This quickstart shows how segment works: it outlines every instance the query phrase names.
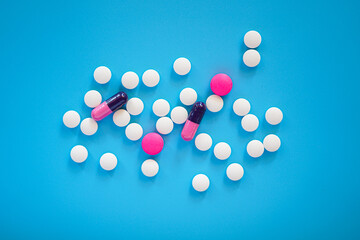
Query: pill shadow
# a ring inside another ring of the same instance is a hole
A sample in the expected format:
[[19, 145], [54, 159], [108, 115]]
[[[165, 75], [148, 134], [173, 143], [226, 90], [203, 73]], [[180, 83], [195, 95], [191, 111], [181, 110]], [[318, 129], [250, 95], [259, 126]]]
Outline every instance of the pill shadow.
[[105, 84], [101, 84], [96, 82], [92, 74], [90, 77], [89, 75], [89, 84], [90, 82], [89, 87], [90, 89], [87, 91], [92, 90], [96, 90], [100, 92], [107, 92], [110, 87], [109, 87], [111, 82], [112, 82], [113, 79], [114, 81], [114, 77], [112, 76], [109, 82]]
[[[202, 201], [206, 196], [208, 190], [203, 192], [198, 192], [192, 187], [192, 183], [190, 182], [189, 190], [189, 194], [191, 198], [197, 200]], [[209, 189], [211, 186], [210, 184], [210, 186]]]
[[61, 137], [66, 138], [71, 138], [76, 137], [79, 133], [80, 132], [81, 134], [80, 127], [78, 126], [74, 128], [69, 128], [67, 127], [61, 122], [59, 127], [60, 131], [59, 133]]
[[[258, 66], [254, 67], [248, 67], [244, 64], [243, 59], [243, 55], [249, 48], [245, 45], [243, 41], [242, 42], [240, 46], [240, 51], [239, 64], [239, 68], [242, 74], [248, 76], [246, 77], [251, 77], [255, 75], [257, 71]], [[260, 65], [261, 63], [261, 59], [259, 64]], [[259, 51], [256, 49], [255, 49], [255, 50]]]
[[141, 170], [141, 164], [138, 171], [138, 176], [139, 180], [148, 186], [151, 184], [155, 183], [156, 181], [157, 175], [159, 174], [160, 170], [159, 171], [154, 177], [148, 177], [143, 174]]
[[277, 125], [272, 125], [267, 122], [265, 117], [265, 113], [264, 116], [262, 118], [262, 122], [261, 126], [262, 130], [268, 134], [272, 133], [275, 134], [278, 132], [279, 128], [279, 127], [281, 124], [281, 123]]
[[209, 158], [212, 152], [212, 148], [208, 149], [210, 150], [202, 151], [196, 148], [195, 143], [192, 146], [192, 155], [193, 155], [197, 158], [194, 158], [202, 161], [204, 161]]
[[191, 70], [190, 71], [188, 74], [184, 75], [180, 75], [176, 73], [173, 69], [173, 66], [171, 66], [170, 71], [170, 76], [171, 80], [173, 80], [179, 82], [187, 80], [189, 78], [189, 74], [190, 74]]
[[91, 157], [88, 156], [88, 157], [85, 161], [81, 163], [77, 163], [72, 160], [70, 156], [68, 156], [67, 165], [68, 168], [71, 173], [77, 174], [85, 169], [87, 165], [87, 163]]
[[140, 92], [142, 97], [146, 97], [155, 95], [157, 92], [162, 79], [160, 77], [160, 81], [159, 81], [158, 85], [157, 85], [153, 87], [148, 87], [140, 80], [141, 82], [138, 84], [141, 85], [137, 88], [139, 88], [138, 92]]
[[223, 166], [228, 164], [229, 159], [221, 160], [216, 158], [214, 154], [212, 153], [211, 157], [210, 158], [211, 162], [210, 160], [211, 164], [213, 164], [215, 166]]
[[242, 183], [244, 179], [245, 173], [244, 175], [241, 179], [237, 181], [233, 181], [228, 178], [226, 174], [226, 170], [225, 169], [223, 176], [223, 183], [226, 189], [232, 190], [236, 190], [239, 189], [242, 184]]
[[98, 163], [97, 170], [97, 176], [98, 176], [104, 179], [112, 178], [114, 176], [115, 172], [116, 171], [122, 167], [119, 167], [119, 161], [118, 159], [117, 166], [116, 165], [115, 169], [108, 171], [101, 168], [100, 163]]

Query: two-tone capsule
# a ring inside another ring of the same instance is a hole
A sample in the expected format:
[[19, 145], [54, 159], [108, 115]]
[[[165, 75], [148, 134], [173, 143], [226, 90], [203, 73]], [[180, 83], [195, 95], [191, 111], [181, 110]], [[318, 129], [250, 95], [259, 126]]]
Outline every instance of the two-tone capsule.
[[113, 112], [114, 112], [120, 108], [127, 102], [128, 98], [127, 94], [126, 93], [121, 91], [116, 94], [108, 99], [92, 110], [91, 114], [92, 118], [96, 121], [100, 121], [101, 120]]
[[206, 111], [206, 107], [205, 103], [201, 102], [196, 102], [193, 106], [191, 111], [181, 133], [182, 138], [186, 141], [189, 141], [193, 139], [200, 123]]

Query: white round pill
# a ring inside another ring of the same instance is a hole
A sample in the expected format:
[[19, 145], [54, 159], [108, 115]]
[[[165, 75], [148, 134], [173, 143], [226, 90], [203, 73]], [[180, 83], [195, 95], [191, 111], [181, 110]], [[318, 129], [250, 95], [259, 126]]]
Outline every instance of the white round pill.
[[224, 104], [223, 99], [219, 96], [214, 94], [214, 95], [209, 96], [206, 101], [206, 106], [209, 111], [214, 112], [218, 112], [222, 109]]
[[138, 140], [142, 137], [143, 133], [143, 130], [141, 126], [137, 123], [132, 123], [128, 125], [125, 130], [125, 134], [129, 140], [133, 141], [137, 141]]
[[207, 190], [209, 187], [210, 183], [209, 179], [206, 175], [202, 174], [198, 174], [193, 178], [192, 183], [192, 185], [195, 190], [199, 192], [203, 192]]
[[148, 69], [150, 70], [145, 71], [142, 76], [142, 80], [145, 86], [146, 85], [148, 87], [152, 87], [156, 86], [159, 82], [160, 80], [160, 76], [158, 72], [152, 69]]
[[237, 163], [233, 163], [229, 165], [226, 170], [226, 174], [229, 179], [233, 181], [237, 181], [241, 179], [243, 177], [244, 171], [243, 167], [239, 164]]
[[243, 98], [240, 98], [236, 100], [233, 105], [233, 110], [236, 115], [240, 116], [244, 116], [250, 112], [250, 108], [251, 108], [250, 104], [247, 100]]
[[205, 133], [202, 133], [198, 135], [197, 136], [195, 139], [195, 144], [196, 148], [200, 150], [201, 151], [206, 151], [210, 149], [212, 145], [212, 140], [211, 136]]
[[249, 48], [257, 48], [260, 44], [262, 39], [260, 34], [256, 31], [252, 30], [246, 33], [244, 37], [244, 41], [245, 45]]
[[244, 116], [241, 121], [241, 124], [244, 130], [248, 132], [252, 132], [256, 130], [257, 129], [259, 125], [259, 121], [257, 117], [255, 115], [251, 114], [248, 114]]
[[122, 127], [123, 127], [129, 124], [130, 120], [130, 114], [124, 109], [118, 109], [113, 115], [113, 121], [117, 126]]
[[126, 105], [126, 110], [132, 115], [138, 115], [143, 111], [144, 107], [144, 105], [141, 99], [135, 97], [130, 99], [129, 99]]
[[78, 126], [80, 122], [80, 116], [76, 111], [72, 110], [68, 111], [63, 115], [63, 122], [66, 127], [70, 128], [74, 128]]
[[82, 133], [89, 136], [94, 134], [96, 133], [98, 129], [98, 125], [96, 121], [94, 119], [90, 118], [87, 118], [83, 120], [80, 125], [80, 130], [81, 128]]
[[86, 148], [84, 146], [80, 145], [75, 145], [71, 150], [70, 155], [72, 160], [77, 163], [81, 163], [85, 161], [86, 160], [88, 156], [88, 152]]
[[281, 145], [281, 141], [279, 137], [278, 136], [273, 134], [269, 134], [264, 138], [263, 143], [265, 149], [270, 152], [274, 152], [278, 150], [279, 149]]
[[191, 69], [191, 64], [189, 60], [183, 57], [179, 57], [181, 58], [176, 59], [173, 65], [173, 68], [175, 72], [179, 75], [185, 75], [189, 73]]
[[136, 88], [139, 82], [139, 78], [137, 74], [135, 72], [129, 71], [122, 75], [121, 81], [122, 85], [127, 89], [132, 89]]
[[84, 101], [87, 106], [91, 108], [94, 108], [101, 104], [102, 98], [101, 94], [97, 91], [95, 90], [91, 90], [87, 92], [84, 97]]
[[171, 111], [171, 118], [174, 123], [178, 124], [182, 124], [186, 121], [188, 117], [188, 113], [186, 109], [184, 107], [178, 106]]
[[283, 118], [283, 114], [281, 110], [279, 108], [275, 107], [270, 107], [266, 112], [265, 117], [267, 122], [272, 125], [276, 125], [280, 123], [281, 122]]
[[100, 159], [100, 165], [103, 169], [108, 171], [112, 170], [116, 167], [117, 163], [117, 159], [115, 155], [111, 153], [106, 153], [102, 155]]
[[261, 156], [264, 152], [264, 147], [263, 143], [258, 140], [251, 140], [247, 145], [247, 152], [251, 157], [256, 158]]
[[257, 50], [251, 49], [245, 52], [243, 56], [243, 61], [245, 65], [249, 67], [253, 67], [257, 66], [260, 62], [260, 58], [261, 59], [260, 55]]
[[96, 82], [98, 82], [100, 84], [106, 84], [111, 78], [111, 73], [110, 69], [104, 66], [99, 66], [101, 67], [96, 68], [93, 75]]
[[180, 101], [185, 105], [192, 105], [196, 102], [197, 98], [197, 94], [195, 90], [191, 88], [184, 88], [180, 93]]
[[152, 109], [155, 115], [159, 116], [160, 117], [166, 116], [169, 113], [170, 109], [170, 105], [167, 100], [161, 99], [157, 99], [153, 104]]
[[158, 119], [156, 123], [156, 128], [159, 133], [165, 135], [170, 133], [173, 129], [174, 125], [172, 121], [169, 117], [162, 117]]
[[219, 159], [220, 160], [225, 160], [229, 158], [231, 154], [231, 149], [230, 145], [224, 142], [219, 142], [221, 143], [217, 143], [214, 148], [214, 153], [215, 157]]
[[148, 159], [143, 162], [141, 166], [141, 170], [144, 175], [148, 177], [153, 177], [157, 174], [159, 170], [159, 166], [157, 162], [156, 161], [152, 159]]

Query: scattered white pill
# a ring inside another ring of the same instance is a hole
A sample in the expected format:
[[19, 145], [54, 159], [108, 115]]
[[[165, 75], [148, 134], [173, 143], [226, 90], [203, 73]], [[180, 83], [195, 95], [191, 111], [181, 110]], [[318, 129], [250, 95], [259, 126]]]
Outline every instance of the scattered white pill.
[[265, 149], [270, 152], [274, 152], [278, 150], [279, 149], [281, 145], [281, 141], [279, 137], [278, 136], [273, 134], [269, 134], [264, 138], [263, 143]]
[[80, 122], [80, 116], [76, 111], [72, 110], [68, 111], [63, 115], [63, 122], [66, 127], [70, 128], [74, 128], [78, 126]]
[[250, 111], [250, 107], [251, 108], [250, 104], [247, 100], [243, 98], [240, 98], [236, 100], [233, 105], [233, 110], [235, 114], [239, 116], [243, 116], [247, 115]]
[[139, 98], [134, 97], [134, 98], [129, 99], [126, 105], [126, 108], [128, 112], [132, 115], [138, 115], [143, 111], [144, 107], [144, 105], [141, 99]]
[[275, 107], [270, 107], [266, 112], [265, 117], [267, 122], [272, 125], [276, 125], [280, 123], [281, 122], [283, 118], [283, 114], [281, 110], [279, 108]]
[[80, 125], [80, 130], [81, 128], [82, 133], [89, 136], [94, 134], [96, 133], [98, 129], [98, 125], [96, 121], [94, 119], [90, 118], [87, 118], [83, 120]]
[[262, 39], [260, 34], [256, 31], [252, 30], [246, 33], [244, 37], [244, 41], [245, 45], [249, 48], [257, 48], [260, 44]]
[[231, 154], [231, 149], [230, 145], [224, 142], [219, 142], [221, 143], [217, 143], [214, 148], [214, 153], [215, 157], [219, 159], [220, 160], [225, 160], [229, 158]]
[[209, 179], [206, 175], [202, 174], [198, 174], [193, 178], [192, 183], [192, 185], [195, 190], [199, 192], [203, 192], [207, 190], [209, 187], [210, 183]]
[[195, 90], [191, 88], [184, 88], [180, 93], [180, 101], [185, 105], [192, 105], [196, 102], [197, 98], [197, 94]]
[[146, 85], [148, 87], [152, 87], [156, 86], [159, 82], [160, 80], [160, 76], [158, 72], [152, 69], [148, 69], [150, 70], [145, 71], [142, 76], [142, 80], [145, 86]]
[[169, 113], [170, 109], [170, 105], [167, 100], [161, 99], [157, 99], [153, 104], [152, 109], [155, 115], [159, 116], [160, 117], [166, 116]]
[[218, 112], [222, 109], [224, 104], [223, 99], [219, 96], [214, 94], [214, 95], [209, 96], [206, 101], [206, 106], [209, 111], [214, 112]]
[[179, 75], [185, 75], [189, 73], [191, 69], [191, 64], [189, 60], [183, 57], [179, 57], [181, 58], [176, 59], [173, 65], [173, 68], [175, 72]]
[[165, 135], [170, 133], [173, 129], [174, 125], [172, 121], [169, 117], [162, 117], [158, 119], [156, 123], [156, 128], [159, 133]]
[[261, 59], [260, 55], [257, 50], [251, 49], [245, 52], [243, 56], [243, 61], [245, 65], [249, 67], [253, 67], [257, 66], [260, 62], [260, 58]]
[[96, 82], [98, 82], [100, 84], [106, 84], [111, 78], [111, 73], [110, 69], [104, 66], [99, 66], [101, 67], [96, 68], [93, 75]]
[[136, 123], [132, 123], [128, 125], [125, 130], [125, 134], [129, 140], [133, 141], [137, 141], [138, 140], [142, 137], [143, 133], [143, 130], [140, 124]]
[[263, 143], [258, 140], [251, 140], [247, 145], [247, 152], [251, 157], [256, 158], [261, 156], [264, 152], [264, 147]]
[[243, 177], [244, 171], [243, 167], [239, 164], [237, 163], [233, 163], [229, 165], [226, 170], [226, 174], [229, 179], [233, 181], [237, 181], [241, 179]]
[[86, 160], [88, 156], [88, 152], [86, 148], [84, 146], [80, 145], [75, 145], [71, 150], [70, 155], [72, 160], [77, 163], [81, 163], [85, 161]]
[[186, 109], [184, 107], [178, 106], [171, 111], [171, 118], [174, 123], [178, 124], [182, 124], [186, 121], [188, 117], [188, 113]]
[[159, 166], [157, 162], [156, 161], [152, 159], [148, 159], [143, 162], [141, 166], [141, 170], [144, 175], [148, 177], [153, 177], [157, 174], [159, 170]]
[[124, 109], [118, 109], [113, 115], [113, 121], [116, 125], [120, 127], [124, 127], [129, 124], [131, 118], [129, 113]]
[[212, 145], [212, 140], [211, 136], [205, 133], [202, 133], [198, 135], [197, 136], [195, 139], [195, 144], [196, 148], [200, 150], [201, 151], [206, 151], [210, 149]]
[[87, 106], [91, 108], [94, 108], [101, 104], [102, 98], [101, 94], [97, 91], [95, 90], [91, 90], [87, 92], [84, 97], [84, 101]]
[[139, 78], [137, 74], [135, 72], [129, 71], [122, 75], [121, 81], [122, 85], [127, 89], [132, 89], [136, 88], [139, 82]]
[[102, 155], [100, 159], [100, 166], [105, 170], [110, 171], [114, 169], [116, 167], [117, 163], [117, 159], [115, 155], [111, 153], [106, 153]]
[[257, 129], [259, 125], [259, 121], [257, 117], [255, 115], [251, 114], [248, 114], [244, 116], [241, 121], [241, 124], [244, 130], [248, 132], [252, 132], [256, 130]]

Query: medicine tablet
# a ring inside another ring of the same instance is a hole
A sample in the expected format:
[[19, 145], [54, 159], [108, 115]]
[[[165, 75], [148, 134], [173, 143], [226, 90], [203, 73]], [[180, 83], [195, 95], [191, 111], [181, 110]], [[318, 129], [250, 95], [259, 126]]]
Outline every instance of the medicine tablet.
[[153, 70], [154, 69], [150, 69], [146, 71], [145, 71], [142, 76], [142, 80], [145, 86], [146, 85], [148, 87], [152, 87], [156, 86], [159, 82], [160, 80], [160, 76], [157, 71]]
[[209, 96], [206, 101], [206, 106], [209, 111], [214, 112], [218, 112], [222, 109], [224, 104], [223, 99], [219, 96], [214, 94], [214, 95]]
[[219, 159], [220, 160], [225, 160], [229, 158], [231, 154], [231, 149], [230, 145], [224, 142], [219, 142], [221, 143], [217, 143], [214, 148], [214, 153], [215, 157]]
[[173, 129], [174, 125], [172, 121], [169, 117], [162, 117], [158, 119], [156, 123], [156, 128], [158, 132], [164, 135], [169, 134]]
[[138, 115], [143, 111], [144, 107], [144, 105], [141, 99], [135, 97], [130, 99], [129, 99], [126, 105], [126, 108], [129, 114], [130, 113], [132, 115]]
[[128, 139], [132, 141], [136, 141], [140, 139], [141, 138], [143, 134], [143, 130], [141, 126], [137, 123], [132, 123], [128, 125], [125, 130], [125, 134]]
[[72, 160], [77, 163], [81, 163], [85, 161], [86, 160], [88, 156], [88, 152], [86, 148], [84, 146], [80, 145], [75, 145], [71, 150], [70, 155]]
[[157, 99], [153, 104], [152, 109], [155, 115], [159, 116], [160, 117], [166, 116], [169, 113], [170, 109], [170, 105], [167, 100], [161, 99]]
[[257, 129], [259, 125], [259, 121], [257, 117], [255, 115], [251, 114], [248, 114], [244, 116], [241, 121], [241, 124], [244, 130], [248, 132], [252, 132], [256, 130]]
[[101, 104], [102, 100], [102, 96], [101, 95], [98, 91], [94, 90], [91, 90], [87, 92], [84, 97], [84, 101], [87, 106], [91, 108], [94, 108]]
[[202, 174], [198, 174], [193, 178], [192, 183], [193, 189], [199, 192], [203, 192], [207, 190], [209, 187], [210, 183], [209, 179], [206, 175]]
[[272, 125], [276, 125], [280, 123], [281, 122], [283, 118], [283, 114], [281, 110], [279, 108], [275, 107], [270, 107], [266, 112], [265, 117], [267, 122]]
[[213, 93], [220, 96], [224, 96], [228, 94], [232, 89], [233, 83], [232, 84], [232, 80], [227, 74], [221, 73], [219, 74], [217, 74], [211, 79], [210, 86]]
[[111, 73], [110, 69], [104, 66], [99, 66], [101, 67], [96, 68], [93, 75], [94, 76], [94, 80], [100, 84], [106, 84], [111, 78]]
[[260, 62], [260, 58], [261, 59], [260, 55], [257, 50], [251, 49], [245, 52], [243, 56], [243, 61], [245, 65], [249, 67], [253, 67], [257, 66]]
[[189, 60], [183, 57], [176, 59], [173, 65], [173, 68], [175, 72], [179, 75], [185, 75], [189, 73], [191, 69], [191, 64]]
[[162, 137], [157, 133], [153, 132], [147, 134], [143, 137], [141, 145], [142, 145], [142, 150], [143, 148], [144, 152], [150, 155], [154, 155], [159, 154], [162, 150], [164, 145], [164, 141]]
[[244, 171], [243, 167], [239, 164], [237, 163], [233, 163], [229, 165], [226, 170], [226, 174], [229, 179], [233, 181], [237, 181], [241, 179], [243, 177]]
[[135, 72], [129, 71], [122, 75], [121, 81], [122, 85], [127, 89], [132, 89], [136, 88], [139, 82], [139, 78], [137, 74]]
[[98, 129], [98, 125], [96, 121], [94, 119], [90, 118], [87, 118], [83, 120], [80, 125], [80, 130], [81, 128], [82, 133], [89, 136], [94, 134], [96, 133]]
[[278, 150], [280, 147], [281, 143], [280, 139], [277, 135], [271, 134], [269, 134], [264, 138], [263, 143], [265, 149], [270, 152], [274, 152]]
[[233, 110], [235, 114], [239, 116], [243, 116], [247, 115], [250, 111], [250, 107], [251, 108], [250, 104], [247, 100], [243, 98], [240, 98], [236, 100], [233, 105]]
[[191, 88], [184, 88], [180, 93], [180, 101], [185, 105], [190, 106], [188, 105], [192, 105], [196, 102], [197, 98], [197, 94], [195, 90]]
[[249, 48], [257, 48], [260, 44], [262, 39], [260, 34], [256, 31], [252, 30], [247, 32], [244, 37], [244, 41], [245, 45]]
[[148, 177], [153, 177], [157, 174], [159, 170], [159, 166], [157, 162], [156, 161], [152, 159], [148, 159], [143, 162], [141, 166], [141, 170], [144, 175]]
[[188, 117], [188, 113], [186, 109], [184, 107], [178, 106], [171, 111], [171, 118], [174, 123], [178, 124], [182, 124], [186, 121]]
[[212, 139], [209, 134], [204, 133], [202, 133], [198, 135], [197, 136], [195, 139], [195, 144], [196, 148], [200, 150], [201, 151], [206, 151], [210, 149], [212, 145]]
[[117, 159], [115, 155], [111, 153], [106, 153], [102, 155], [100, 159], [100, 166], [105, 170], [110, 171], [114, 169], [116, 167], [117, 163]]
[[261, 156], [264, 152], [264, 148], [263, 143], [258, 140], [251, 140], [247, 145], [247, 152], [251, 157], [256, 158]]
[[120, 127], [124, 127], [129, 124], [131, 118], [129, 113], [124, 109], [118, 109], [113, 115], [113, 121], [116, 125]]
[[63, 115], [63, 122], [66, 127], [70, 128], [74, 128], [78, 126], [80, 122], [80, 116], [76, 111], [72, 110], [68, 111]]

